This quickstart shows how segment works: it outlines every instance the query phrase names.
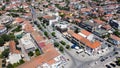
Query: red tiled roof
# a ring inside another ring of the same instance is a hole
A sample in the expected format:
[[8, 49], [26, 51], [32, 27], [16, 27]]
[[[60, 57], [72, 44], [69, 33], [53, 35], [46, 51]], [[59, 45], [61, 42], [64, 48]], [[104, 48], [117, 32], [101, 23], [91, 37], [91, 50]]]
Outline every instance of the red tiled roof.
[[83, 29], [80, 31], [80, 32], [85, 35], [88, 36], [91, 34], [91, 33]]
[[29, 21], [24, 21], [25, 25], [24, 31], [25, 30], [27, 32], [33, 32], [34, 30], [32, 26], [32, 23], [31, 25]]
[[79, 19], [74, 19], [74, 21], [80, 23], [82, 21]]
[[43, 36], [39, 33], [36, 31], [35, 31], [31, 32], [31, 33], [33, 37], [36, 41], [38, 43], [43, 40], [44, 40]]
[[104, 21], [98, 19], [94, 19], [94, 22], [98, 24], [104, 24]]
[[104, 29], [109, 30], [112, 28], [110, 25], [106, 25], [102, 26]]
[[43, 18], [48, 19], [54, 19], [54, 17], [52, 16], [46, 15], [44, 16], [43, 17]]
[[59, 10], [58, 12], [66, 14], [69, 14], [71, 12], [63, 10]]
[[88, 40], [88, 39], [83, 37], [78, 34], [77, 34], [72, 31], [68, 31], [68, 33], [76, 39], [83, 43], [87, 46], [93, 49], [94, 49], [100, 46], [101, 45], [100, 41], [96, 41], [92, 42]]
[[88, 12], [86, 11], [90, 12], [92, 10], [89, 8], [83, 8], [82, 7], [81, 12]]
[[10, 52], [13, 53], [21, 53], [16, 49], [16, 45], [15, 41], [10, 41], [9, 44], [10, 48]]
[[112, 17], [114, 15], [112, 14], [108, 14], [104, 16], [108, 17]]
[[22, 18], [18, 17], [14, 20], [18, 23], [21, 23], [25, 20]]
[[120, 41], [120, 38], [115, 35], [110, 35], [111, 38], [115, 40]]

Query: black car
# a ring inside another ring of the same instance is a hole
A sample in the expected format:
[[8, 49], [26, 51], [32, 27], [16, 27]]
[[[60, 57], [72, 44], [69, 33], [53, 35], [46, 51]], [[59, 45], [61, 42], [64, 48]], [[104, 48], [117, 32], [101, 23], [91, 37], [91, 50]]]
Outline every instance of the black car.
[[116, 67], [116, 65], [112, 63], [109, 64], [113, 67]]
[[100, 61], [102, 62], [106, 60], [104, 59], [103, 57]]
[[105, 68], [112, 68], [108, 65], [104, 65], [107, 67]]
[[119, 52], [115, 52], [114, 54], [119, 54]]

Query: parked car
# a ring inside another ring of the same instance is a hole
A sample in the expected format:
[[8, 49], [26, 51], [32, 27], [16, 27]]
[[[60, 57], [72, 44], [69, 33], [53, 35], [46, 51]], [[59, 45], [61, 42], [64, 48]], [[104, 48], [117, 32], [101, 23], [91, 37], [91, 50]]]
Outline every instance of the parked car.
[[78, 54], [83, 52], [83, 49], [80, 49], [76, 50], [76, 53]]
[[106, 60], [104, 59], [103, 57], [100, 61], [102, 62]]
[[113, 67], [116, 67], [116, 65], [112, 63], [109, 64]]
[[114, 54], [119, 54], [119, 52], [115, 52]]
[[108, 65], [104, 65], [107, 67], [105, 68], [112, 68]]

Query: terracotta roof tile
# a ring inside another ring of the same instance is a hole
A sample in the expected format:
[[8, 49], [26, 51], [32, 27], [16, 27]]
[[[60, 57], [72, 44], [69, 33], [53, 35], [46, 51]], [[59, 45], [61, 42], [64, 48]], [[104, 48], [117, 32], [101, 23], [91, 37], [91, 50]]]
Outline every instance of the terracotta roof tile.
[[111, 38], [115, 40], [120, 41], [120, 38], [115, 35], [110, 35]]
[[83, 8], [82, 7], [81, 12], [90, 12], [92, 10], [89, 8]]
[[44, 16], [43, 17], [43, 18], [48, 19], [54, 19], [55, 17], [47, 15], [46, 15]]
[[112, 27], [109, 25], [105, 25], [101, 27], [105, 29], [107, 30], [110, 30]]
[[82, 21], [79, 19], [74, 19], [74, 21], [80, 23]]
[[80, 32], [85, 35], [88, 36], [91, 34], [93, 34], [83, 29], [80, 31]]
[[13, 53], [21, 53], [16, 49], [16, 45], [15, 41], [10, 41], [9, 44], [10, 48], [10, 52]]
[[33, 31], [32, 33], [31, 31], [31, 34], [36, 41], [38, 43], [43, 40], [44, 40], [43, 36], [39, 33], [37, 31]]
[[32, 26], [32, 23], [31, 25], [29, 21], [24, 21], [25, 25], [24, 31], [25, 30], [27, 32], [33, 32], [34, 30]]
[[104, 24], [104, 21], [98, 19], [94, 19], [94, 22], [98, 24]]
[[25, 20], [22, 18], [18, 17], [14, 20], [18, 23], [21, 23]]
[[77, 34], [72, 31], [68, 31], [68, 33], [76, 39], [83, 43], [87, 46], [93, 49], [94, 49], [100, 46], [101, 45], [100, 41], [96, 41], [92, 42], [88, 40], [88, 39], [81, 36], [82, 35]]

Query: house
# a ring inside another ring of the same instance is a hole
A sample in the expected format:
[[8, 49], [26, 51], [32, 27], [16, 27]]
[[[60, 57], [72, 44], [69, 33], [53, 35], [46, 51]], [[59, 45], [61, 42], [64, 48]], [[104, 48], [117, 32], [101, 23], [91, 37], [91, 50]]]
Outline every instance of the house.
[[107, 31], [112, 29], [112, 27], [108, 24], [104, 25], [100, 28], [107, 30]]
[[27, 21], [27, 20], [23, 22], [24, 24], [23, 23], [22, 29], [26, 32], [30, 33], [34, 31], [33, 25], [29, 22], [31, 21]]
[[76, 41], [73, 43], [77, 43], [79, 45], [83, 45], [85, 48], [85, 52], [90, 55], [96, 54], [100, 49], [101, 51], [101, 42], [95, 39], [94, 40], [94, 35], [89, 32], [85, 30], [81, 30], [79, 33], [75, 33], [75, 32], [71, 30], [69, 31], [68, 32], [68, 36], [70, 36], [72, 40], [72, 41]]
[[32, 38], [35, 40], [37, 44], [42, 41], [44, 40], [44, 38], [41, 33], [37, 32], [38, 31], [33, 31], [32, 33], [31, 31]]
[[90, 15], [91, 14], [90, 10], [91, 12], [91, 8], [82, 8], [81, 7], [80, 12], [85, 15]]
[[20, 3], [17, 3], [8, 5], [7, 6], [5, 9], [5, 10], [9, 10], [13, 9], [18, 10], [18, 8], [20, 5]]
[[56, 29], [60, 31], [60, 32], [64, 32], [68, 30], [67, 26], [68, 28], [67, 24], [61, 23], [59, 24], [55, 24]]
[[21, 43], [25, 49], [27, 53], [31, 51], [34, 51], [36, 48], [36, 44], [32, 38], [30, 34], [31, 33], [28, 33], [24, 35], [20, 40]]
[[6, 15], [0, 17], [0, 23], [2, 24], [6, 24], [4, 25], [9, 24], [13, 21], [13, 18], [10, 16], [4, 16]]
[[59, 19], [59, 17], [47, 15], [45, 15], [41, 18], [43, 18], [43, 23], [48, 23], [46, 24], [52, 25], [52, 23], [58, 21]]
[[110, 39], [109, 37], [108, 41], [115, 45], [120, 45], [120, 38], [115, 35], [110, 35]]
[[22, 5], [23, 8], [28, 8], [29, 6], [25, 1]]
[[11, 4], [20, 3], [22, 1], [18, 0], [11, 0]]
[[27, 12], [29, 13], [25, 13], [23, 17], [26, 19], [27, 19], [31, 20], [32, 18], [32, 14], [30, 13], [30, 9], [28, 8], [27, 7], [26, 12]]
[[7, 29], [4, 25], [0, 24], [0, 34], [3, 34], [7, 32]]
[[[21, 65], [18, 68], [59, 68], [60, 67], [63, 61], [63, 59], [59, 52], [54, 47], [51, 43], [44, 42], [44, 46], [41, 47], [44, 53], [42, 55], [38, 56], [28, 62], [27, 62]], [[43, 43], [43, 42], [42, 42]], [[41, 45], [41, 44], [40, 44]], [[43, 45], [43, 44], [42, 45]]]
[[9, 56], [7, 61], [11, 63], [12, 64], [19, 62], [19, 60], [23, 59], [21, 57], [20, 51], [16, 49], [16, 45], [15, 41], [10, 41], [9, 43], [10, 51]]
[[15, 20], [13, 22], [13, 24], [19, 24], [24, 22], [24, 19], [19, 17], [15, 18]]

